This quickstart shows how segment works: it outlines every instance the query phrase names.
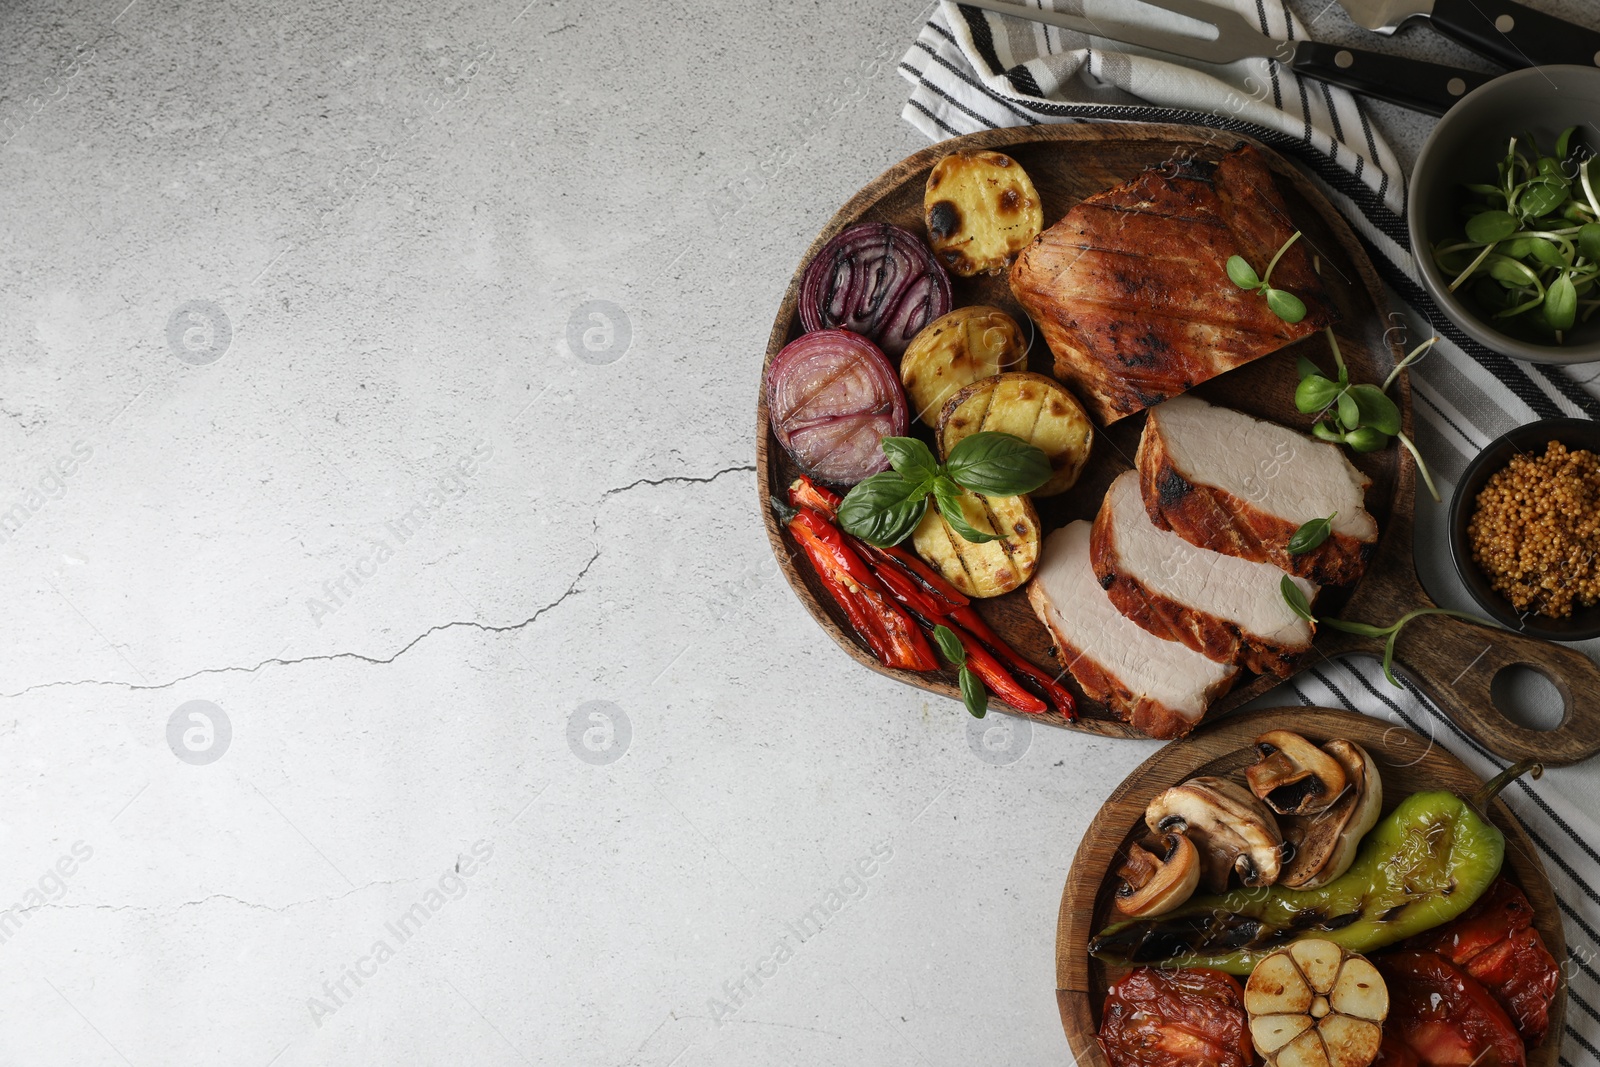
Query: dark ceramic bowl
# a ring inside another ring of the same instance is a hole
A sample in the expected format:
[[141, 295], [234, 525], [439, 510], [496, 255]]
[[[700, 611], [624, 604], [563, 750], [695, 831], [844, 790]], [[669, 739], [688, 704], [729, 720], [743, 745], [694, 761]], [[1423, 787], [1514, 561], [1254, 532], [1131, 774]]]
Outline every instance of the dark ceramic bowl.
[[1450, 548], [1455, 567], [1467, 589], [1487, 615], [1513, 630], [1556, 641], [1579, 641], [1600, 637], [1600, 605], [1588, 608], [1576, 607], [1571, 616], [1560, 620], [1533, 613], [1518, 613], [1509, 600], [1492, 588], [1489, 579], [1473, 560], [1467, 528], [1476, 507], [1476, 498], [1491, 476], [1508, 466], [1511, 458], [1519, 452], [1542, 455], [1549, 441], [1559, 441], [1572, 450], [1584, 449], [1600, 454], [1600, 422], [1580, 419], [1550, 419], [1520, 426], [1494, 440], [1469, 464], [1457, 486], [1449, 514]]
[[1408, 226], [1415, 259], [1424, 286], [1443, 312], [1470, 337], [1493, 350], [1530, 363], [1573, 364], [1600, 361], [1600, 314], [1568, 331], [1565, 345], [1544, 344], [1503, 333], [1469, 293], [1470, 281], [1457, 294], [1447, 291], [1450, 281], [1432, 260], [1432, 244], [1462, 235], [1464, 223], [1457, 211], [1463, 202], [1462, 183], [1493, 183], [1510, 138], [1533, 136], [1543, 152], [1552, 153], [1558, 135], [1571, 125], [1590, 135], [1583, 143], [1600, 153], [1600, 138], [1591, 124], [1600, 112], [1600, 68], [1572, 66], [1546, 66], [1517, 71], [1495, 79], [1462, 98], [1438, 123], [1418, 156], [1409, 187]]

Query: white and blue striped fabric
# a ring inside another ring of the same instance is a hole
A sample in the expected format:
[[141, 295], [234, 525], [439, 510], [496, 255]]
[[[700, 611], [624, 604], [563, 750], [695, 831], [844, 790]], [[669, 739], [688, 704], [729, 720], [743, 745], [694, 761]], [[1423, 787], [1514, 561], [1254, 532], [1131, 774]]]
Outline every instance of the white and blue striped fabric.
[[[1600, 394], [1592, 383], [1600, 366], [1567, 369], [1521, 364], [1471, 341], [1440, 313], [1418, 283], [1405, 225], [1406, 180], [1398, 160], [1355, 97], [1341, 89], [1303, 78], [1269, 60], [1246, 60], [1221, 68], [1195, 64], [1039, 24], [946, 3], [936, 8], [899, 66], [913, 86], [903, 117], [935, 141], [992, 128], [1056, 122], [1121, 121], [1184, 123], [1248, 134], [1301, 164], [1354, 227], [1397, 302], [1419, 323], [1431, 324], [1444, 340], [1413, 372], [1415, 415], [1431, 429], [1428, 459], [1433, 470], [1451, 483], [1480, 448], [1511, 427], [1543, 417], [1600, 417]], [[1600, 807], [1579, 776], [1555, 771], [1539, 782], [1518, 781], [1505, 797], [1528, 831], [1555, 886], [1564, 916], [1570, 958], [1563, 962], [1569, 1003], [1560, 1064], [1600, 1066]], [[1346, 708], [1408, 727], [1452, 753], [1485, 778], [1506, 764], [1481, 748], [1413, 688], [1395, 689], [1371, 659], [1351, 659], [1321, 664], [1275, 692], [1278, 702]], [[1283, 0], [1225, 0], [1276, 40], [1303, 38], [1306, 33]], [[1093, 17], [1098, 0], [1055, 0], [1054, 9]], [[1126, 4], [1115, 8], [1120, 18], [1130, 18]], [[1050, 0], [1018, 0], [1036, 6]]]

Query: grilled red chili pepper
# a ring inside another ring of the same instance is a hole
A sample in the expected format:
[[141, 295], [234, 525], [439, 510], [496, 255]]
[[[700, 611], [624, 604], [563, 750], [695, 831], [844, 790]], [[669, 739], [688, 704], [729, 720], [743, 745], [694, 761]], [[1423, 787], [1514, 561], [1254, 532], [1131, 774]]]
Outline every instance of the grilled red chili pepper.
[[999, 636], [972, 607], [963, 607], [952, 611], [949, 618], [959, 624], [984, 643], [1013, 670], [1026, 676], [1042, 688], [1059, 713], [1071, 721], [1077, 717], [1074, 696], [1048, 672], [1037, 667], [1014, 650]]
[[1385, 1032], [1415, 1054], [1420, 1067], [1453, 1067], [1470, 1064], [1476, 1067], [1525, 1067], [1524, 1045], [1509, 1015], [1477, 980], [1448, 960], [1432, 952], [1404, 951], [1373, 958], [1387, 984], [1391, 1004]]
[[1560, 983], [1560, 970], [1537, 930], [1532, 928], [1533, 910], [1522, 890], [1502, 877], [1466, 912], [1452, 922], [1406, 942], [1406, 948], [1432, 951], [1464, 969], [1482, 984], [1511, 1017], [1526, 1045], [1538, 1045], [1548, 1029], [1548, 1013]]
[[939, 663], [926, 639], [909, 616], [891, 600], [881, 583], [846, 541], [843, 534], [821, 514], [808, 508], [799, 508], [787, 522], [789, 530], [806, 553], [823, 584], [845, 612], [852, 625], [887, 667], [929, 672], [938, 669]]
[[[851, 544], [867, 559], [877, 564], [872, 570], [900, 601], [931, 622], [941, 621], [960, 634], [962, 630], [984, 644], [1000, 662], [984, 665], [1004, 676], [1005, 689], [1024, 693], [1001, 664], [1029, 678], [1044, 691], [1051, 705], [1070, 720], [1076, 717], [1075, 698], [1056, 678], [1025, 659], [1005, 642], [970, 605], [969, 599], [916, 555], [898, 546], [884, 548], [868, 544], [845, 534]], [[789, 498], [793, 505], [811, 508], [831, 518], [843, 498], [801, 475], [790, 485]], [[1021, 710], [1031, 710], [1036, 701], [1030, 693], [1029, 707]], [[974, 662], [973, 669], [983, 678], [983, 673]]]
[[1041, 699], [1021, 686], [1005, 668], [980, 642], [962, 627], [947, 620], [943, 623], [957, 636], [966, 652], [966, 666], [978, 675], [992, 693], [1019, 711], [1036, 714], [1049, 710], [1049, 706]]

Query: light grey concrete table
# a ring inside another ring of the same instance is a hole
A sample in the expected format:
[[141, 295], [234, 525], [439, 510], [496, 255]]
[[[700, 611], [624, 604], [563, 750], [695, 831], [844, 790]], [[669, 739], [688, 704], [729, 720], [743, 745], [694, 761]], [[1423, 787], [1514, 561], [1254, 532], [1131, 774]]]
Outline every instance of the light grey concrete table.
[[813, 232], [854, 189], [922, 143], [897, 117], [905, 88], [893, 69], [921, 19], [913, 4], [388, 4], [66, 1], [0, 10], [0, 458], [0, 1063], [97, 1065], [530, 1064], [1059, 1064], [1068, 1058], [1053, 1004], [1053, 921], [1071, 850], [1102, 797], [1154, 747], [988, 721], [858, 669], [819, 632], [775, 571], [755, 502], [753, 401], [772, 309]]

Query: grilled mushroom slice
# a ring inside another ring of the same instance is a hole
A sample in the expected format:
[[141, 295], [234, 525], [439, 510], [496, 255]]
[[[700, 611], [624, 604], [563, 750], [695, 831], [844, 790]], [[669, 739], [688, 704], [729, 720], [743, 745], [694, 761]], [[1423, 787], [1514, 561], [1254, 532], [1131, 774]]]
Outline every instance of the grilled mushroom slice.
[[1261, 959], [1247, 982], [1244, 999], [1254, 1045], [1271, 1067], [1365, 1067], [1376, 1058], [1382, 1039], [1382, 1026], [1389, 1009], [1388, 991], [1380, 974], [1366, 959], [1324, 939], [1300, 940]]
[[1255, 744], [1260, 760], [1244, 772], [1253, 794], [1280, 815], [1310, 815], [1322, 812], [1334, 804], [1346, 786], [1345, 772], [1338, 761], [1302, 736], [1287, 730], [1272, 730], [1258, 737]]
[[1188, 900], [1198, 885], [1201, 864], [1198, 850], [1192, 841], [1182, 834], [1172, 833], [1159, 838], [1131, 845], [1126, 862], [1115, 872], [1123, 881], [1116, 891], [1115, 900], [1118, 911], [1131, 918], [1155, 917], [1172, 910]]
[[1322, 746], [1322, 751], [1339, 762], [1347, 782], [1344, 792], [1332, 806], [1314, 816], [1289, 816], [1280, 821], [1284, 838], [1292, 848], [1292, 857], [1284, 866], [1279, 882], [1291, 888], [1310, 889], [1321, 887], [1344, 873], [1352, 864], [1361, 840], [1375, 825], [1380, 815], [1383, 801], [1382, 779], [1374, 762], [1362, 747], [1346, 739], [1333, 739]]
[[1193, 840], [1201, 856], [1201, 879], [1209, 892], [1225, 892], [1231, 874], [1237, 872], [1243, 885], [1253, 887], [1275, 884], [1279, 876], [1283, 852], [1283, 839], [1273, 814], [1244, 787], [1224, 779], [1208, 776], [1191, 779], [1158, 795], [1148, 805], [1145, 818], [1149, 828], [1157, 834], [1181, 833]]

